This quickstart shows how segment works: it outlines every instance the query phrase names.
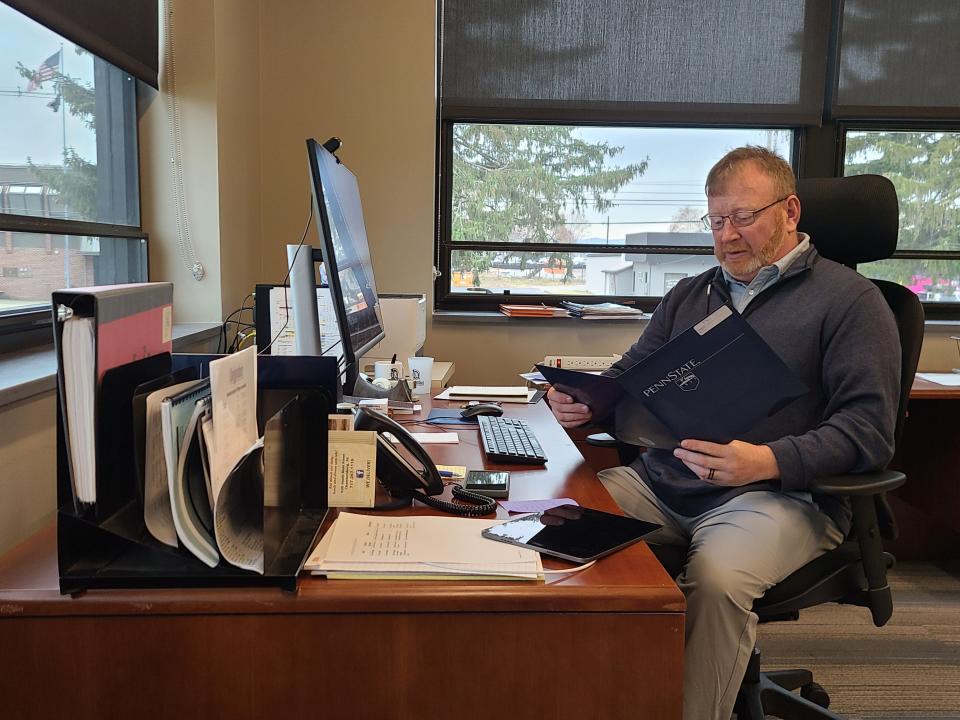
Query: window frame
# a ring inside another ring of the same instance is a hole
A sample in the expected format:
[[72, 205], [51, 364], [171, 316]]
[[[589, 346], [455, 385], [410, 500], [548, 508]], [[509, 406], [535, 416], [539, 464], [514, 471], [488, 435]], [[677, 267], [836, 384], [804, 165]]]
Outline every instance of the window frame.
[[[835, 177], [844, 177], [847, 134], [851, 132], [948, 132], [960, 134], [960, 122], [940, 120], [896, 120], [872, 118], [845, 118], [835, 123], [836, 147], [834, 173]], [[921, 301], [927, 320], [960, 320], [960, 302], [939, 302]], [[898, 247], [889, 259], [893, 260], [930, 259], [935, 260], [960, 261], [960, 250], [952, 251], [936, 251], [902, 250]]]
[[792, 132], [790, 161], [796, 175], [801, 154], [803, 127], [763, 124], [705, 124], [637, 122], [627, 123], [613, 123], [606, 121], [533, 121], [516, 117], [495, 119], [464, 117], [448, 117], [438, 121], [438, 155], [436, 228], [434, 298], [434, 310], [442, 312], [497, 312], [501, 303], [538, 305], [545, 302], [557, 304], [564, 299], [582, 303], [587, 296], [591, 302], [613, 302], [635, 307], [651, 313], [662, 301], [662, 296], [555, 294], [512, 293], [483, 293], [453, 292], [450, 287], [452, 253], [456, 250], [515, 250], [520, 248], [534, 252], [587, 252], [614, 255], [629, 253], [713, 256], [713, 245], [694, 246], [680, 245], [596, 245], [561, 243], [469, 242], [452, 241], [453, 145], [454, 125], [468, 123], [534, 125], [554, 125], [592, 127], [647, 128], [724, 129], [764, 129], [787, 130]]
[[[95, 55], [95, 99], [98, 115], [98, 157], [108, 159], [108, 168], [101, 168], [98, 161], [98, 172], [113, 172], [111, 192], [112, 199], [123, 203], [123, 214], [136, 223], [131, 225], [87, 220], [77, 220], [0, 212], [0, 233], [9, 232], [139, 240], [149, 243], [149, 235], [143, 231], [140, 210], [139, 147], [139, 126], [137, 120], [137, 105], [140, 81], [117, 67], [115, 72], [106, 71], [105, 61]], [[0, 314], [0, 352], [50, 343], [49, 329], [52, 325], [52, 314], [48, 302], [47, 307], [8, 311]], [[109, 161], [123, 156], [128, 162]]]

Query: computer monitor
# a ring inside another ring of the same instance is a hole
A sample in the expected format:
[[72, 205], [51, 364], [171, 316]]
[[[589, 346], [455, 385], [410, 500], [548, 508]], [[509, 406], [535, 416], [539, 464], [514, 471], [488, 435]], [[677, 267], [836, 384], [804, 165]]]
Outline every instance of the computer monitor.
[[356, 178], [328, 148], [336, 149], [340, 142], [333, 139], [322, 145], [314, 139], [307, 139], [307, 146], [315, 210], [325, 273], [339, 325], [345, 369], [344, 390], [351, 393], [359, 373], [359, 359], [385, 337], [366, 233], [358, 184]]

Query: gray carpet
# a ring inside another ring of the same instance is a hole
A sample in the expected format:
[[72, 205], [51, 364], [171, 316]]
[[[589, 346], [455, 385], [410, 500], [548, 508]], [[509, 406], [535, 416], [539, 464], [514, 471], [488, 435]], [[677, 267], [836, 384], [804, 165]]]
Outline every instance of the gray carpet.
[[849, 606], [826, 605], [802, 611], [799, 621], [761, 624], [758, 637], [765, 669], [800, 667], [813, 670], [815, 680], [824, 686], [831, 698], [831, 710], [851, 720], [879, 720], [935, 718], [960, 718], [960, 564], [899, 563], [891, 572], [889, 580], [894, 594], [894, 615], [884, 628], [874, 627], [867, 609]]

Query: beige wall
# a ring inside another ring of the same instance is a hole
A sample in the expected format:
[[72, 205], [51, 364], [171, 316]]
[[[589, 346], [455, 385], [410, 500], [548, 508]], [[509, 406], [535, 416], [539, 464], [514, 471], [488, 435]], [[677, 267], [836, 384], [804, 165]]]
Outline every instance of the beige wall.
[[[435, 5], [433, 0], [410, 0], [402, 3], [366, 0], [350, 3], [318, 3], [308, 0], [285, 2], [285, 12], [263, 13], [261, 28], [262, 212], [265, 276], [279, 282], [285, 273], [284, 245], [298, 240], [308, 213], [310, 189], [304, 140], [313, 136], [322, 142], [335, 134], [344, 141], [338, 155], [358, 177], [378, 288], [382, 292], [429, 291], [432, 280], [435, 60]], [[311, 223], [308, 241], [317, 246], [315, 223]]]
[[207, 276], [199, 282], [194, 279], [177, 249], [177, 209], [167, 104], [163, 96], [153, 96], [139, 122], [142, 224], [150, 236], [149, 246], [151, 279], [173, 281], [175, 290], [175, 321], [216, 321], [222, 318], [219, 214], [217, 67], [213, 0], [175, 0], [172, 4], [176, 70], [176, 93], [180, 111], [184, 194], [187, 212], [187, 229]]
[[960, 354], [957, 343], [950, 337], [960, 335], [960, 326], [940, 325], [941, 326], [931, 325], [926, 329], [919, 365], [919, 370], [929, 372], [947, 372], [954, 368], [960, 368]]
[[238, 308], [262, 276], [261, 237], [261, 157], [260, 56], [259, 47], [260, 3], [241, 0], [215, 0], [214, 20], [218, 174], [220, 295], [224, 316]]
[[56, 464], [55, 393], [50, 391], [0, 408], [0, 426], [3, 430], [3, 439], [0, 445], [0, 554], [33, 532], [51, 521], [56, 507]]

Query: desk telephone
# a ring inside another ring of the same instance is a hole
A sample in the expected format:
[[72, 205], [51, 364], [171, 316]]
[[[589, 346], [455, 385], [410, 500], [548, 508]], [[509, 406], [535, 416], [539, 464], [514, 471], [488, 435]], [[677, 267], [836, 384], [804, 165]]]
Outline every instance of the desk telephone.
[[[377, 431], [377, 476], [380, 483], [392, 497], [407, 501], [414, 499], [444, 512], [468, 516], [480, 516], [492, 513], [496, 508], [496, 501], [465, 489], [456, 483], [453, 487], [453, 496], [462, 503], [448, 502], [435, 497], [443, 492], [444, 484], [434, 463], [425, 450], [409, 433], [405, 428], [384, 414], [366, 407], [359, 407], [354, 424], [355, 430]], [[388, 432], [394, 436], [404, 448], [423, 469], [419, 470], [382, 435]]]

